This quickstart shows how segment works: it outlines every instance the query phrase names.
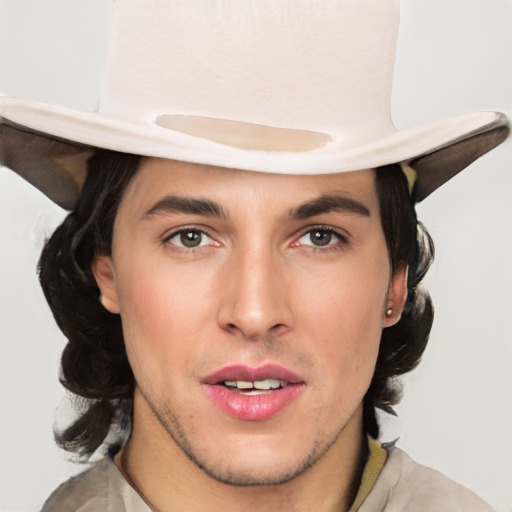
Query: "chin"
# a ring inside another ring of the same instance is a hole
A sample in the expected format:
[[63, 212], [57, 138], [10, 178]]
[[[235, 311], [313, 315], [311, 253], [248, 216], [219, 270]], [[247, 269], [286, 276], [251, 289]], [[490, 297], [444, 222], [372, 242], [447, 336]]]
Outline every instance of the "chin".
[[253, 486], [275, 486], [284, 484], [294, 479], [309, 469], [322, 455], [314, 452], [300, 459], [294, 458], [294, 460], [284, 461], [282, 456], [276, 461], [262, 461], [258, 464], [254, 463], [251, 459], [250, 455], [246, 455], [243, 460], [224, 460], [217, 463], [210, 463], [196, 459], [191, 454], [187, 454], [194, 463], [210, 477], [217, 481], [228, 485], [244, 487]]
[[[319, 427], [319, 421], [311, 422], [306, 421], [254, 422], [241, 422], [235, 427], [232, 418], [227, 422], [206, 421], [203, 417], [183, 414], [175, 414], [169, 403], [163, 408], [151, 407], [160, 424], [174, 443], [175, 448], [185, 455], [191, 463], [211, 478], [226, 485], [245, 487], [254, 486], [275, 486], [284, 484], [300, 476], [322, 459], [336, 442], [347, 423], [339, 418], [326, 430]], [[188, 418], [189, 422], [183, 421], [184, 417]], [[298, 424], [302, 425], [300, 429], [296, 429]]]
[[318, 461], [328, 450], [332, 442], [320, 446], [316, 441], [309, 446], [305, 439], [290, 441], [290, 436], [270, 436], [266, 434], [239, 434], [231, 436], [192, 435], [181, 428], [180, 422], [171, 414], [167, 414], [162, 424], [176, 445], [194, 465], [216, 481], [233, 486], [272, 486], [284, 484], [302, 474]]
[[210, 438], [210, 442], [206, 443], [202, 440], [176, 436], [174, 430], [173, 437], [181, 450], [195, 466], [199, 468], [210, 477], [219, 482], [234, 486], [275, 486], [284, 484], [298, 477], [314, 465], [325, 455], [336, 440], [336, 435], [320, 437], [324, 442], [318, 440], [311, 442], [311, 438], [297, 437], [263, 434], [225, 436], [215, 439]]

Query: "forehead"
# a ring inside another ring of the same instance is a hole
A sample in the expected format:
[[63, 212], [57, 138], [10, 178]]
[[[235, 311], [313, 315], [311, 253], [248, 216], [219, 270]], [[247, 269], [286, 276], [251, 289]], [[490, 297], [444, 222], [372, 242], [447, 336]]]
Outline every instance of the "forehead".
[[163, 197], [170, 194], [188, 197], [195, 197], [215, 200], [227, 210], [239, 208], [243, 210], [249, 208], [250, 204], [262, 207], [271, 206], [277, 210], [293, 207], [303, 202], [322, 196], [340, 195], [361, 202], [371, 211], [378, 210], [378, 204], [375, 188], [375, 171], [371, 169], [332, 174], [316, 175], [289, 175], [255, 172], [154, 158], [146, 158], [141, 161], [139, 169], [124, 193], [120, 209], [128, 209], [132, 212], [146, 210]]

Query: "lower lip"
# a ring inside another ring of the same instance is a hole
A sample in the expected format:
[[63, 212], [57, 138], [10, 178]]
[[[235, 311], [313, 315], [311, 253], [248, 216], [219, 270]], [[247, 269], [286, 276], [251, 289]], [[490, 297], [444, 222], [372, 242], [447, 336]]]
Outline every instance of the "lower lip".
[[251, 396], [233, 391], [222, 385], [213, 385], [205, 384], [204, 387], [206, 393], [219, 408], [222, 411], [228, 415], [237, 419], [253, 421], [259, 421], [269, 419], [276, 415], [300, 395], [306, 386], [302, 383], [300, 384], [290, 384], [283, 388], [277, 389], [265, 394]]

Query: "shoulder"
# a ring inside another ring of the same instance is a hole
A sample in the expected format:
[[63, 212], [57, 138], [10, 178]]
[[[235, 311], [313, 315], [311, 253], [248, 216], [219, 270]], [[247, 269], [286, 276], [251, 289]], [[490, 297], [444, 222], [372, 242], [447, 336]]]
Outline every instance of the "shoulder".
[[87, 512], [108, 510], [108, 498], [109, 476], [113, 462], [105, 458], [81, 473], [71, 478], [59, 486], [50, 496], [45, 503], [41, 512]]
[[435, 470], [414, 462], [408, 455], [398, 448], [394, 447], [388, 447], [388, 458], [376, 483], [360, 510], [362, 512], [370, 511], [399, 512], [413, 510], [417, 512], [493, 512], [492, 508], [471, 491]]

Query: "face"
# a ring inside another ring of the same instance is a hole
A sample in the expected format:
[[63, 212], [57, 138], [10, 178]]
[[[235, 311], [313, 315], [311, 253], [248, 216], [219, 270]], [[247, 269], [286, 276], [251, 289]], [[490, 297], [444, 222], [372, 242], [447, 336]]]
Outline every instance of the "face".
[[[153, 411], [154, 430], [165, 432], [167, 446], [185, 453], [191, 461], [218, 480], [235, 484], [283, 483], [304, 471], [346, 440], [347, 432], [361, 432], [361, 401], [372, 379], [382, 329], [398, 320], [405, 296], [404, 271], [392, 276], [378, 209], [373, 170], [324, 176], [285, 176], [218, 168], [147, 158], [125, 191], [115, 220], [112, 255], [96, 257], [93, 269], [107, 309], [121, 315], [127, 353], [136, 379], [135, 423], [143, 412]], [[393, 306], [396, 315], [386, 319], [385, 310]]]

